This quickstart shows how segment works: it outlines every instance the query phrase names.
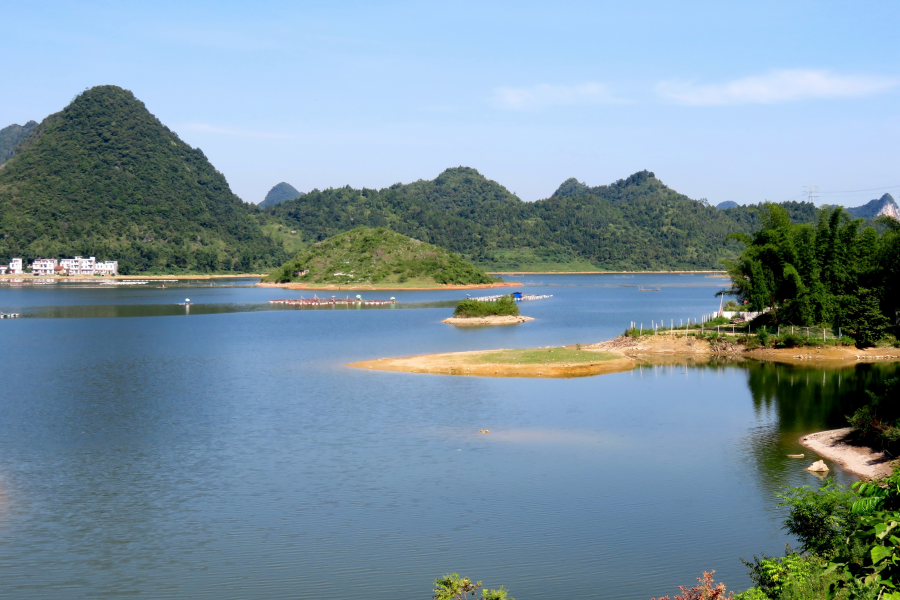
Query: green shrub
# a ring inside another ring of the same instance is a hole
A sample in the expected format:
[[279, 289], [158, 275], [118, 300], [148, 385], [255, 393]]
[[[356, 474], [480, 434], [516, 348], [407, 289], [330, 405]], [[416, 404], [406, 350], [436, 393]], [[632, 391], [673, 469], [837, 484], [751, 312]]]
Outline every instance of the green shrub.
[[770, 340], [770, 335], [765, 325], [757, 330], [757, 340], [762, 347], [768, 347]]
[[791, 348], [805, 345], [809, 339], [800, 336], [800, 335], [792, 333], [785, 333], [775, 338], [775, 346], [778, 348]]
[[519, 307], [512, 296], [503, 296], [495, 301], [487, 301], [468, 299], [462, 301], [455, 307], [454, 316], [467, 318], [491, 316], [519, 316]]

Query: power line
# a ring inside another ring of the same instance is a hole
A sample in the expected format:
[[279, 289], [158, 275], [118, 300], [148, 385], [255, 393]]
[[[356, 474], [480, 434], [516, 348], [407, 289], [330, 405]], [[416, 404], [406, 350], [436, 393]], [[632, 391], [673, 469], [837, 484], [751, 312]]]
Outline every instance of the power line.
[[811, 203], [815, 204], [815, 200], [819, 198], [817, 194], [819, 186], [815, 185], [808, 185], [803, 187], [807, 188], [806, 189], [807, 201]]
[[824, 194], [853, 193], [858, 192], [863, 192], [878, 191], [888, 189], [900, 188], [900, 185], [894, 185], [890, 186], [884, 186], [876, 188], [853, 190], [834, 191], [830, 191], [818, 192]]

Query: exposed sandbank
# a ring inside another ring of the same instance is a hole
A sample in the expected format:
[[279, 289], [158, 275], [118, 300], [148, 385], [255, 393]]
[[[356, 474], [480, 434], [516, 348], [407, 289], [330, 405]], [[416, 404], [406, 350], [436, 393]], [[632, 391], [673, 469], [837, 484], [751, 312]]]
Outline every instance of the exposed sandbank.
[[854, 428], [848, 427], [839, 429], [823, 431], [807, 435], [800, 438], [800, 444], [823, 457], [836, 463], [846, 470], [860, 476], [872, 479], [888, 476], [892, 473], [894, 460], [884, 452], [874, 450], [868, 447], [855, 445], [850, 437]]
[[256, 286], [263, 287], [304, 290], [341, 291], [367, 290], [374, 291], [380, 290], [387, 291], [411, 291], [479, 289], [509, 287], [522, 287], [521, 282], [501, 282], [490, 284], [456, 285], [450, 284], [435, 284], [431, 286], [423, 286], [417, 283], [406, 287], [402, 284], [362, 284], [358, 285], [348, 284], [339, 284], [293, 283], [279, 283], [259, 282]]
[[504, 315], [502, 316], [496, 315], [491, 316], [463, 318], [465, 317], [451, 317], [443, 320], [442, 323], [460, 326], [480, 326], [503, 325], [512, 325], [535, 320], [531, 317], [523, 316]]
[[[837, 347], [748, 350], [736, 343], [718, 341], [714, 343], [693, 337], [658, 335], [648, 335], [637, 338], [622, 336], [609, 341], [596, 344], [546, 348], [443, 353], [395, 358], [388, 358], [350, 363], [354, 367], [381, 370], [437, 374], [468, 375], [494, 377], [577, 377], [630, 370], [640, 364], [681, 364], [706, 361], [713, 357], [726, 357], [730, 360], [755, 360], [799, 364], [813, 363], [835, 367], [862, 362], [900, 361], [900, 348], [879, 348], [860, 350], [854, 347]], [[561, 351], [554, 356], [552, 351]]]

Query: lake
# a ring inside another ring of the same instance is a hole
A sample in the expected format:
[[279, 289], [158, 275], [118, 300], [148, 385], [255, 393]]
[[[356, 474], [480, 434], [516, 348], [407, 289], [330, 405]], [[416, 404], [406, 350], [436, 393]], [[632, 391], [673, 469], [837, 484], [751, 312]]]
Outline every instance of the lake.
[[[513, 327], [460, 329], [440, 323], [462, 292], [360, 292], [364, 298], [398, 298], [398, 308], [344, 309], [275, 309], [267, 300], [313, 293], [246, 287], [247, 280], [171, 287], [74, 285], [0, 286], [0, 310], [24, 316], [0, 322], [0, 598], [298, 598], [371, 600], [430, 598], [433, 578], [455, 570], [497, 588], [503, 583], [518, 600], [538, 597], [644, 599], [672, 593], [710, 569], [733, 590], [751, 585], [739, 557], [782, 553], [788, 538], [779, 526], [785, 515], [774, 495], [786, 485], [818, 485], [818, 477], [803, 470], [814, 459], [788, 459], [802, 433], [843, 426], [848, 407], [866, 386], [897, 369], [867, 365], [835, 371], [767, 364], [643, 367], [630, 372], [575, 379], [497, 379], [365, 371], [344, 366], [351, 361], [445, 351], [590, 343], [618, 336], [630, 323], [695, 318], [717, 309], [724, 280], [697, 275], [523, 276], [525, 291], [554, 297], [522, 304], [522, 313], [537, 320]], [[658, 286], [660, 292], [638, 292], [639, 286]], [[837, 469], [839, 483], [855, 480]]]

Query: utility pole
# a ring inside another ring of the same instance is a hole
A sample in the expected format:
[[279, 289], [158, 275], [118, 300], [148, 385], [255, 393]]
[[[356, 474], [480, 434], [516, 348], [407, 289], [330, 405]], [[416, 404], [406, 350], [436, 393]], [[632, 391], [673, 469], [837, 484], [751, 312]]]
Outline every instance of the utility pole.
[[805, 185], [807, 198], [809, 202], [815, 204], [815, 202], [818, 198], [817, 194], [819, 186], [817, 185]]

